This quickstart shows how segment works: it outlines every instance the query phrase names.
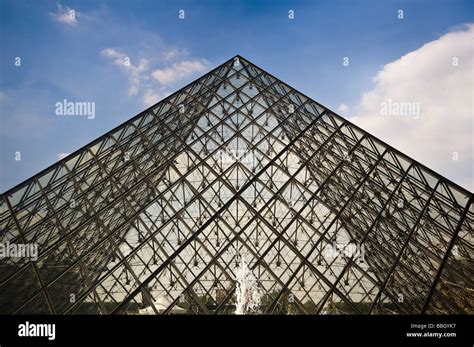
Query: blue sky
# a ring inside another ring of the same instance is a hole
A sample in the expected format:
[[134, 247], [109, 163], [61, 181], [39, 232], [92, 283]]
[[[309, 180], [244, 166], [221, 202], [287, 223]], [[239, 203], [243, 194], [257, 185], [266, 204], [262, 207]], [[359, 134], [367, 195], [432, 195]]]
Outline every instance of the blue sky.
[[[474, 22], [474, 1], [466, 1], [252, 1], [12, 1], [0, 0], [0, 38], [2, 42], [0, 80], [1, 137], [0, 142], [0, 191], [5, 191], [58, 160], [62, 154], [70, 153], [143, 110], [153, 102], [176, 90], [238, 53], [326, 106], [348, 117], [360, 117], [361, 108], [367, 110], [364, 94], [379, 90], [375, 77], [389, 64], [412, 52], [417, 52], [427, 43], [435, 41], [451, 32], [466, 30], [465, 25]], [[472, 191], [472, 144], [453, 144], [453, 152], [459, 148], [463, 162], [452, 163], [449, 159], [419, 152], [415, 137], [407, 148], [400, 149]], [[63, 117], [55, 115], [55, 103], [62, 100], [95, 102], [96, 114], [94, 120], [83, 117]], [[460, 113], [472, 116], [472, 100], [457, 100], [466, 107]], [[444, 131], [418, 122], [417, 127], [431, 129], [426, 138], [436, 138], [436, 131]], [[373, 129], [383, 139], [391, 144], [391, 134]], [[127, 56], [131, 66], [125, 67], [120, 63]], [[343, 66], [342, 59], [349, 56], [350, 66]], [[395, 144], [405, 145], [407, 141], [393, 138]], [[177, 12], [185, 10], [185, 19], [179, 19]], [[294, 19], [287, 18], [289, 9], [294, 10]], [[21, 66], [15, 66], [15, 57], [21, 57]], [[472, 139], [472, 123], [466, 125]], [[398, 18], [399, 9], [403, 10], [403, 19]], [[75, 17], [67, 17], [71, 10], [75, 11]], [[472, 93], [472, 77], [467, 82]], [[22, 160], [14, 160], [18, 150]], [[433, 97], [433, 102], [440, 102], [439, 98]], [[430, 100], [421, 95], [419, 100]], [[435, 76], [437, 70], [428, 72]], [[472, 39], [465, 44], [472, 46]]]

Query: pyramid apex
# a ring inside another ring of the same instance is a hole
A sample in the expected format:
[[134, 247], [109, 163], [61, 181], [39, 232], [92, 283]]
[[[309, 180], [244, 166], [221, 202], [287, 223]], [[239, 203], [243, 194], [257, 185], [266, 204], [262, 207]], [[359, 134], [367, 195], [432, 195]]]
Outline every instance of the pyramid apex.
[[236, 55], [231, 58], [233, 59], [237, 58], [242, 59], [246, 61], [250, 61], [241, 55], [240, 54], [236, 54]]

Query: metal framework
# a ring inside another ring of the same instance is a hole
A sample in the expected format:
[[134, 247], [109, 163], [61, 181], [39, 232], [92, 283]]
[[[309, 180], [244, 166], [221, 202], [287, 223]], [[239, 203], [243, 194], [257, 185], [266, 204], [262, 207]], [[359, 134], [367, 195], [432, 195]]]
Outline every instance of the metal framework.
[[474, 214], [472, 194], [403, 154], [241, 57], [236, 56], [202, 77], [84, 147], [3, 194], [0, 201], [0, 240], [4, 245], [29, 244], [38, 245], [39, 255], [36, 260], [26, 257], [5, 257], [0, 259], [0, 314], [136, 314], [146, 307], [156, 314], [196, 313], [201, 314], [233, 313], [235, 309], [235, 271], [240, 256], [244, 256], [257, 279], [262, 296], [260, 312], [272, 314], [347, 314], [472, 313], [474, 304], [473, 235]]

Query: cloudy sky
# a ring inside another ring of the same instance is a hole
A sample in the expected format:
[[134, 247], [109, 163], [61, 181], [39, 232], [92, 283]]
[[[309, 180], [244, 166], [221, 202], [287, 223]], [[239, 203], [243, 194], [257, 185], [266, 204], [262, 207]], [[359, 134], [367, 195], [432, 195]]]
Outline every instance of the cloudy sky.
[[[474, 1], [378, 1], [374, 0], [342, 1], [212, 1], [12, 1], [0, 0], [0, 38], [2, 43], [0, 77], [0, 191], [5, 191], [148, 107], [236, 54], [240, 54], [314, 99], [465, 188], [474, 191], [473, 155]], [[56, 115], [56, 104], [65, 100], [95, 103], [94, 117]], [[293, 20], [288, 15], [290, 10], [295, 11]]]

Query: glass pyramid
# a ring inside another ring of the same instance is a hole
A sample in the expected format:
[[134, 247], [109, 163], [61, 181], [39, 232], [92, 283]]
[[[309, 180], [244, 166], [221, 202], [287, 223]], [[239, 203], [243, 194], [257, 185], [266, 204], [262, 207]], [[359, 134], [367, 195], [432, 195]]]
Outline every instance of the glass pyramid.
[[474, 297], [473, 236], [474, 214], [472, 194], [384, 143], [238, 55], [192, 83], [0, 196], [0, 239], [4, 252], [22, 246], [37, 246], [37, 258], [8, 256], [0, 258], [0, 314], [227, 314], [236, 311], [236, 270], [244, 258], [256, 279], [260, 302], [257, 313], [280, 314], [430, 314], [473, 313]]

